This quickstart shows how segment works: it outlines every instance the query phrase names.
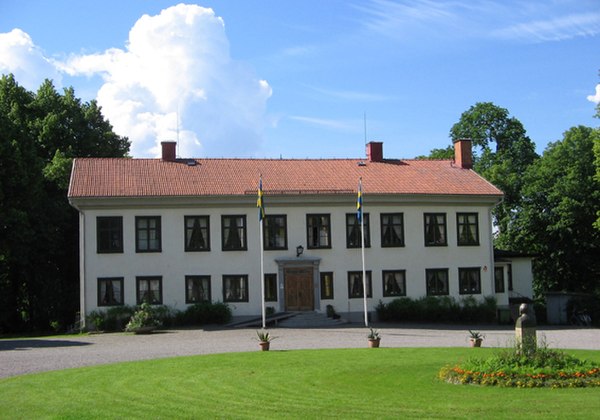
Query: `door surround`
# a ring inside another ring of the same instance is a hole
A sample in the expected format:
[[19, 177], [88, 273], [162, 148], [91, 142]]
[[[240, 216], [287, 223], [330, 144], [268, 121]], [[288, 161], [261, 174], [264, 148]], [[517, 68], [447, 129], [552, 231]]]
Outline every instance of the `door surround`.
[[290, 268], [301, 269], [309, 269], [312, 274], [312, 291], [314, 306], [313, 304], [314, 310], [320, 310], [320, 291], [319, 268], [321, 259], [317, 257], [292, 257], [276, 258], [275, 261], [278, 266], [278, 311], [282, 312], [286, 310], [285, 277], [285, 271]]

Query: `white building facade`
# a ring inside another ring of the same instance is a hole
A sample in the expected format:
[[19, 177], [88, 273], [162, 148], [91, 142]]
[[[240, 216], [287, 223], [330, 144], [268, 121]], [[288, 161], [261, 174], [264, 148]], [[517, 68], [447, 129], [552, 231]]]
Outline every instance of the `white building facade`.
[[[399, 297], [446, 296], [496, 296], [499, 306], [508, 305], [508, 285], [501, 289], [495, 276], [491, 212], [503, 194], [470, 169], [470, 141], [458, 143], [454, 161], [403, 161], [383, 159], [381, 143], [369, 143], [367, 160], [262, 160], [174, 159], [174, 144], [163, 143], [163, 159], [76, 159], [68, 198], [80, 214], [81, 315], [118, 305], [136, 305], [145, 300], [183, 310], [190, 304], [205, 301], [229, 303], [234, 316], [260, 316], [262, 302], [260, 281], [264, 282], [266, 306], [279, 311], [324, 311], [328, 304], [345, 317], [360, 319], [363, 309], [361, 238], [356, 218], [356, 193], [359, 177], [363, 183], [363, 208], [365, 224], [365, 261], [368, 311], [373, 311], [380, 301], [387, 302]], [[263, 250], [260, 245], [260, 225], [256, 203], [259, 176], [263, 178], [265, 210]], [[264, 259], [264, 278], [260, 267], [261, 251]]]

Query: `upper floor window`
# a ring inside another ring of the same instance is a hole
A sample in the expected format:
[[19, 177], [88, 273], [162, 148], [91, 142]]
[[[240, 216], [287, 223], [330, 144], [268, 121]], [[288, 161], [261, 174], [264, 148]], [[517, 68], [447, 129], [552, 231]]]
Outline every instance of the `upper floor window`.
[[446, 213], [424, 213], [425, 242], [425, 246], [447, 246], [446, 217]]
[[404, 246], [403, 213], [383, 213], [381, 216], [381, 247], [400, 247]]
[[263, 220], [264, 226], [264, 250], [283, 250], [287, 249], [287, 217], [284, 215], [266, 215]]
[[222, 218], [222, 248], [224, 251], [235, 250], [247, 250], [246, 233], [246, 215], [224, 215]]
[[136, 252], [161, 252], [161, 216], [136, 216]]
[[277, 274], [264, 274], [264, 284], [265, 302], [277, 302]]
[[406, 285], [405, 270], [393, 270], [388, 271], [382, 271], [383, 279], [383, 297], [406, 296]]
[[[348, 298], [364, 298], [363, 290], [362, 271], [349, 271], [348, 274]], [[371, 271], [366, 271], [366, 279], [367, 297], [372, 297], [371, 276]]]
[[193, 304], [203, 302], [211, 302], [211, 289], [210, 276], [206, 275], [191, 275], [185, 276], [186, 294], [186, 304]]
[[333, 276], [333, 272], [321, 272], [320, 275], [321, 297], [321, 299], [333, 299], [334, 297]]
[[223, 302], [249, 302], [248, 291], [248, 275], [223, 275]]
[[121, 216], [116, 216], [112, 217], [96, 217], [97, 233], [97, 253], [123, 253], [123, 220]]
[[[346, 226], [347, 248], [359, 248], [362, 246], [361, 239], [362, 241], [361, 230], [361, 224], [358, 219], [356, 213], [347, 213], [346, 216]], [[363, 213], [363, 217], [364, 237], [365, 235], [364, 244], [365, 247], [370, 247], [369, 219], [369, 213]]]
[[307, 248], [331, 248], [331, 231], [330, 214], [307, 214]]
[[457, 243], [459, 246], [472, 245], [479, 245], [478, 220], [478, 213], [457, 213]]
[[112, 306], [123, 305], [124, 302], [123, 277], [116, 277], [114, 278], [98, 278], [98, 306]]
[[147, 277], [136, 277], [136, 290], [137, 304], [147, 303], [152, 304], [162, 304], [162, 277], [158, 276], [151, 276]]
[[189, 252], [198, 251], [210, 251], [210, 231], [209, 216], [184, 216], [185, 230], [185, 251]]
[[426, 269], [426, 282], [427, 294], [428, 296], [447, 295], [449, 294], [448, 279], [448, 269]]
[[472, 268], [459, 268], [459, 294], [481, 294], [481, 288], [480, 267], [474, 267]]

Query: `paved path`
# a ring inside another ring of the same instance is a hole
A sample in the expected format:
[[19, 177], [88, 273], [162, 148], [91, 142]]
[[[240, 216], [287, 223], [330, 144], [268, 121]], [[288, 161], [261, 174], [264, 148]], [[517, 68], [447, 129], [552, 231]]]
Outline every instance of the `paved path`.
[[[189, 330], [170, 330], [148, 335], [134, 335], [119, 333], [42, 338], [0, 340], [0, 378], [36, 372], [127, 361], [216, 353], [254, 351], [258, 348], [254, 329], [245, 329]], [[272, 350], [312, 349], [317, 348], [357, 348], [366, 346], [366, 328], [351, 324], [342, 328], [306, 329], [271, 328], [271, 333], [278, 338], [272, 344]], [[379, 326], [382, 334], [381, 347], [458, 347], [468, 345], [467, 327], [445, 326], [388, 325]], [[538, 337], [544, 337], [547, 344], [554, 348], [600, 350], [600, 329], [589, 329], [545, 327], [538, 329]], [[478, 329], [485, 335], [484, 347], [506, 347], [511, 345], [515, 331], [507, 327], [485, 326]]]

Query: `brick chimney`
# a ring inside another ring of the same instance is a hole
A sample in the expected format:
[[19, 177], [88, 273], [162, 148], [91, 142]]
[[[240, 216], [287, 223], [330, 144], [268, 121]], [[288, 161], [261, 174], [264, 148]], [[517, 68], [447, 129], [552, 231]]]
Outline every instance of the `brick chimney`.
[[366, 150], [367, 160], [370, 162], [383, 162], [383, 142], [375, 142], [371, 141], [366, 146]]
[[174, 141], [163, 141], [162, 143], [161, 141], [162, 151], [162, 160], [165, 161], [174, 162], [176, 159], [176, 142]]
[[472, 152], [472, 145], [471, 139], [459, 139], [454, 142], [454, 161], [456, 165], [464, 169], [472, 169], [473, 165]]

